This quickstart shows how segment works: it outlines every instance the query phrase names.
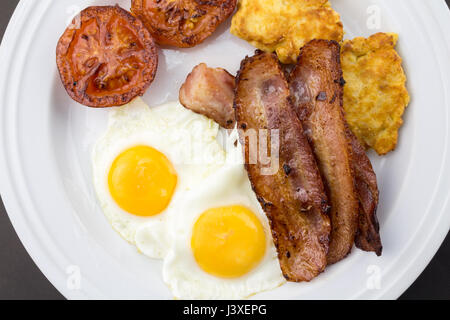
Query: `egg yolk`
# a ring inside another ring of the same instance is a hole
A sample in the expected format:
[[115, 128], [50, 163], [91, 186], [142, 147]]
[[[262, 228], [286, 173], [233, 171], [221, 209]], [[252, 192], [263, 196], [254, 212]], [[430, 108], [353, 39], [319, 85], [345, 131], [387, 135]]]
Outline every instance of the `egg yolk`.
[[234, 278], [239, 277], [247, 273], [255, 267], [261, 260], [265, 254], [266, 242], [264, 230], [260, 221], [253, 212], [242, 206], [236, 205], [234, 206], [220, 207], [210, 209], [201, 214], [194, 226], [191, 241], [191, 247], [196, 261], [201, 268], [206, 272], [217, 277], [230, 278]]
[[108, 177], [108, 183], [110, 192], [113, 198], [122, 209], [132, 214], [139, 216], [152, 216], [161, 213], [169, 204], [174, 192], [177, 182], [177, 175], [171, 163], [164, 154], [153, 148], [148, 146], [137, 146], [126, 150], [119, 155], [114, 161], [110, 169]]

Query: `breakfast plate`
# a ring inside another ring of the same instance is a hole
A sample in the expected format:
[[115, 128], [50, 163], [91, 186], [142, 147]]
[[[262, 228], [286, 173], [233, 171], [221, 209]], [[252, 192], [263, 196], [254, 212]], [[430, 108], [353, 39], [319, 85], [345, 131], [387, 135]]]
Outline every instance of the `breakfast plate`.
[[[68, 97], [60, 80], [55, 60], [55, 47], [62, 32], [76, 14], [89, 5], [106, 5], [108, 1], [23, 0], [19, 4], [8, 27], [0, 49], [0, 138], [2, 149], [0, 156], [0, 191], [11, 221], [27, 251], [44, 274], [65, 297], [71, 299], [172, 299], [172, 295], [161, 277], [161, 262], [138, 253], [135, 247], [122, 240], [110, 227], [97, 200], [92, 178], [92, 153], [96, 142], [108, 126], [108, 110], [80, 106]], [[378, 256], [355, 249], [345, 260], [328, 268], [326, 272], [310, 282], [290, 283], [251, 297], [257, 299], [395, 299], [408, 288], [430, 261], [442, 242], [450, 227], [450, 157], [449, 153], [450, 91], [450, 36], [444, 32], [450, 28], [450, 14], [444, 1], [333, 0], [332, 5], [340, 14], [346, 29], [346, 38], [369, 35], [379, 31], [399, 33], [398, 51], [403, 58], [411, 101], [406, 111], [397, 149], [382, 158], [371, 151], [369, 155], [378, 178], [380, 197], [378, 214], [383, 242], [383, 256]], [[177, 99], [180, 86], [193, 67], [202, 62], [214, 67], [221, 67], [235, 73], [244, 57], [255, 52], [251, 45], [229, 33], [229, 19], [207, 40], [194, 48], [176, 49], [165, 47], [159, 49], [159, 67], [154, 82], [142, 98], [147, 104], [154, 107]], [[124, 8], [129, 8], [129, 1], [121, 0], [117, 3]]]

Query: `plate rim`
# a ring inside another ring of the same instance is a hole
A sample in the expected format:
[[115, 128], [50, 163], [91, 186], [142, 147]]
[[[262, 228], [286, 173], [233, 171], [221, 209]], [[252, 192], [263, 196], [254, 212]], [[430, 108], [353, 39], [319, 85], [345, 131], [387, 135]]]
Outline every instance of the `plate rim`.
[[[23, 206], [19, 201], [19, 197], [15, 194], [13, 184], [13, 177], [10, 172], [6, 154], [4, 151], [0, 156], [0, 193], [8, 216], [21, 242], [36, 265], [57, 290], [67, 298], [88, 298], [91, 294], [85, 294], [86, 289], [91, 288], [92, 292], [97, 290], [85, 282], [82, 290], [76, 294], [65, 287], [65, 274], [61, 274], [60, 269], [53, 265], [52, 259], [37, 239], [33, 237], [33, 233], [24, 221], [20, 219], [24, 212]], [[439, 221], [434, 229], [434, 233], [427, 238], [421, 251], [418, 251], [410, 263], [387, 289], [379, 296], [383, 299], [396, 299], [411, 285], [424, 270], [436, 253], [446, 236], [450, 227], [450, 217], [446, 218], [444, 213], [449, 211], [450, 201], [450, 189], [443, 206]], [[35, 4], [46, 9], [52, 0], [35, 1], [31, 0], [21, 0], [17, 6], [6, 30], [0, 46], [0, 70], [7, 70], [10, 65], [7, 58], [11, 57], [12, 51], [20, 42], [20, 38], [25, 36], [18, 36], [19, 31], [30, 21], [23, 18], [35, 16], [34, 19], [41, 19], [35, 13], [30, 16], [27, 15]], [[438, 21], [439, 25], [450, 30], [450, 12], [444, 0], [425, 3], [440, 18]], [[3, 76], [0, 80], [0, 92], [5, 94], [0, 95], [4, 101], [7, 82]], [[448, 52], [450, 52], [450, 35], [444, 36]], [[4, 121], [2, 108], [5, 104], [0, 104], [0, 124]], [[0, 131], [0, 141], [6, 141], [3, 127]], [[446, 104], [450, 108], [449, 94], [444, 91]], [[450, 89], [450, 77], [443, 84], [445, 88]], [[99, 296], [98, 291], [95, 295]]]

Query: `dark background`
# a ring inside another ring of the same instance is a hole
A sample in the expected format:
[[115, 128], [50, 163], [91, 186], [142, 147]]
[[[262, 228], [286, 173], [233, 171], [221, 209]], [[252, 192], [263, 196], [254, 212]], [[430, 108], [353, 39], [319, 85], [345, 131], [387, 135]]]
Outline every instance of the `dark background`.
[[[0, 299], [65, 299], [51, 284], [39, 270], [29, 256], [20, 242], [11, 224], [0, 199]], [[409, 289], [402, 295], [400, 299], [443, 299], [450, 300], [450, 237], [447, 236], [439, 251], [425, 270]], [[18, 0], [0, 0], [0, 41], [1, 39]], [[445, 1], [450, 5], [450, 0]]]

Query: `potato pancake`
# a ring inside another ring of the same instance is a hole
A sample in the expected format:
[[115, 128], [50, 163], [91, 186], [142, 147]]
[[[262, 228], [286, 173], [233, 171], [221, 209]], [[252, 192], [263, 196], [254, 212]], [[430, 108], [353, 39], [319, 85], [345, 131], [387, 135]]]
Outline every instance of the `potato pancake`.
[[332, 9], [328, 0], [241, 0], [238, 4], [238, 9], [232, 20], [231, 33], [247, 41], [257, 48], [267, 52], [276, 52], [280, 61], [286, 64], [295, 63], [299, 54], [301, 47], [312, 39], [318, 39], [335, 40], [339, 42], [343, 39], [343, 26], [339, 14]]
[[398, 131], [403, 123], [402, 116], [410, 100], [406, 85], [406, 77], [402, 67], [402, 59], [394, 49], [399, 35], [391, 33], [377, 33], [366, 39], [361, 37], [345, 41], [342, 46], [341, 59], [344, 77], [346, 84], [344, 88], [344, 106], [347, 121], [351, 129], [365, 147], [372, 148], [380, 155], [384, 155], [393, 150], [396, 146], [398, 138]]

